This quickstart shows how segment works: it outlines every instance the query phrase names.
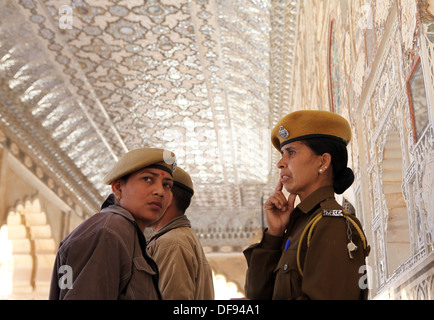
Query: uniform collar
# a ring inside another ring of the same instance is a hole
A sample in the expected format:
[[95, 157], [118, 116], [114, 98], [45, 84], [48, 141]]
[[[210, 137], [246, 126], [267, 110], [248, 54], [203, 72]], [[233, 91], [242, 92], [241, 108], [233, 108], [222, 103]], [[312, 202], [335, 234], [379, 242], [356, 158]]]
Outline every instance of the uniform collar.
[[182, 215], [171, 220], [153, 235], [150, 240], [151, 241], [170, 231], [171, 230], [182, 227], [186, 227], [191, 228], [191, 224], [187, 216], [183, 215]]
[[135, 220], [132, 214], [127, 210], [121, 206], [116, 203], [116, 199], [114, 194], [112, 192], [106, 199], [101, 206], [101, 212], [114, 212], [123, 216], [132, 222], [136, 221]]
[[112, 204], [112, 205], [107, 206], [102, 209], [101, 212], [110, 212], [122, 215], [133, 223], [135, 223], [135, 220], [132, 214], [127, 210], [121, 206], [120, 206], [116, 204]]
[[297, 205], [297, 208], [301, 211], [306, 214], [313, 210], [319, 203], [320, 203], [329, 198], [334, 198], [334, 191], [333, 186], [325, 186], [316, 190], [307, 197], [301, 202]]

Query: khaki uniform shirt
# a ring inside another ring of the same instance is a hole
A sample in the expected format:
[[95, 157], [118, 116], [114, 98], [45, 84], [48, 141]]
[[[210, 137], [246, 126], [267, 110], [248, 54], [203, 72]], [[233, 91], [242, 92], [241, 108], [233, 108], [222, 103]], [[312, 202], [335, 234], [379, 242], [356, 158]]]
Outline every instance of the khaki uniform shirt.
[[214, 291], [211, 266], [209, 265], [199, 240], [191, 228], [191, 224], [187, 217], [183, 215], [172, 220], [157, 232], [150, 240], [148, 244], [148, 252], [157, 263], [160, 273], [160, 281], [159, 283], [163, 298], [170, 300], [214, 300]]
[[[261, 243], [248, 247], [244, 252], [248, 266], [245, 288], [246, 297], [252, 299], [367, 299], [367, 291], [366, 286], [361, 279], [363, 275], [360, 270], [365, 270], [365, 258], [369, 252], [369, 247], [364, 251], [361, 238], [355, 228], [351, 224], [352, 241], [357, 245], [358, 249], [352, 252], [353, 259], [350, 259], [347, 247], [349, 242], [347, 233], [348, 225], [346, 219], [341, 216], [323, 216], [315, 226], [311, 235], [309, 247], [307, 247], [306, 237], [303, 237], [300, 258], [303, 276], [300, 273], [297, 264], [297, 251], [300, 238], [305, 227], [317, 214], [329, 210], [342, 210], [341, 206], [335, 201], [333, 188], [329, 186], [320, 188], [311, 194], [292, 211], [284, 236], [278, 237], [264, 233]], [[360, 222], [353, 215], [352, 217], [360, 227]], [[289, 240], [289, 247], [285, 250], [286, 241]]]
[[86, 220], [75, 229], [62, 241], [58, 250], [53, 270], [49, 298], [53, 300], [74, 299], [148, 299], [153, 300], [158, 298], [158, 270], [155, 264], [149, 256], [145, 257], [142, 253], [137, 230], [133, 216], [125, 209], [117, 205], [111, 205]]

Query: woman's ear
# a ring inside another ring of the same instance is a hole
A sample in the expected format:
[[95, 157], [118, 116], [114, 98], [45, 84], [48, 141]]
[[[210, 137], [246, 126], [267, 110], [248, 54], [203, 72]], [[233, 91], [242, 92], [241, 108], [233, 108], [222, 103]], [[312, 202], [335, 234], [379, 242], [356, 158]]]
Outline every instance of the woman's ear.
[[329, 153], [325, 153], [321, 155], [321, 162], [319, 171], [320, 173], [324, 172], [330, 167], [331, 163], [331, 155]]
[[329, 167], [330, 167], [331, 161], [331, 155], [328, 153], [324, 153], [323, 156], [323, 165]]
[[119, 179], [111, 183], [111, 187], [112, 191], [115, 195], [116, 199], [121, 199], [122, 195], [121, 184], [121, 180]]

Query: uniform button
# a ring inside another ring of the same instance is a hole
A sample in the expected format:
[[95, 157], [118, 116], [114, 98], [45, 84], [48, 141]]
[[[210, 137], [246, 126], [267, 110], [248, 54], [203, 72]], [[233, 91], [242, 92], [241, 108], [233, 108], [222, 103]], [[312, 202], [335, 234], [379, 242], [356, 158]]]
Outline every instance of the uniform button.
[[286, 264], [285, 263], [283, 268], [285, 272], [288, 268], [288, 265]]

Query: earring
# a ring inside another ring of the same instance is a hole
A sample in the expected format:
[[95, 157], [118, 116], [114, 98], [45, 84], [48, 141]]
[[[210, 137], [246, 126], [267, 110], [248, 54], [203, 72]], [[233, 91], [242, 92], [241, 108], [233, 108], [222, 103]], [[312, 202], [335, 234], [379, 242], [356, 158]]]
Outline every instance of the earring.
[[320, 169], [319, 170], [320, 175], [322, 172], [323, 174], [323, 169], [322, 168]]
[[117, 200], [120, 200], [121, 198], [121, 194], [117, 193], [116, 192], [115, 196]]

